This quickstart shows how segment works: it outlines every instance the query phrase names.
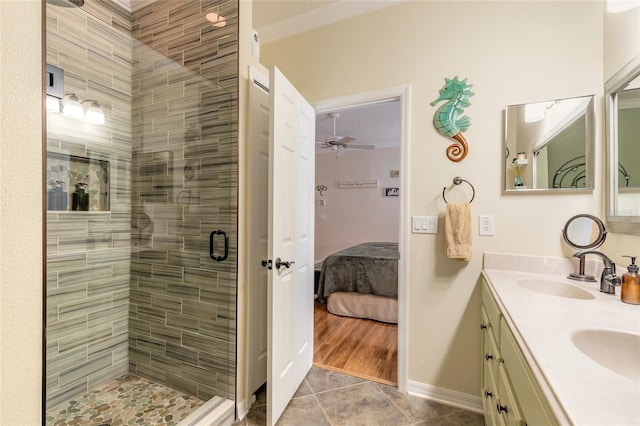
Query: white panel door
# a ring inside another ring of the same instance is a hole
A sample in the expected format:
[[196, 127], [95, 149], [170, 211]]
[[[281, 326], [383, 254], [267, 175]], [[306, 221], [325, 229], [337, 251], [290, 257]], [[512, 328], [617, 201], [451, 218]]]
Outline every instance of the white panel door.
[[311, 367], [313, 354], [313, 253], [314, 177], [315, 113], [311, 106], [277, 68], [273, 67], [270, 72], [269, 178], [269, 257], [272, 261], [272, 269], [269, 274], [268, 294], [267, 425], [274, 425]]

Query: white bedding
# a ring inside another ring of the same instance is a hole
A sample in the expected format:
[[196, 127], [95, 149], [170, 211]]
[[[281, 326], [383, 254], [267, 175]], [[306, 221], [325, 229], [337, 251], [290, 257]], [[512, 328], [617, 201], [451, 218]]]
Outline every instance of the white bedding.
[[390, 323], [398, 323], [398, 304], [397, 299], [393, 298], [369, 294], [364, 294], [349, 292], [335, 292], [328, 295], [327, 306], [327, 310], [331, 313], [338, 315], [359, 318], [365, 318]]

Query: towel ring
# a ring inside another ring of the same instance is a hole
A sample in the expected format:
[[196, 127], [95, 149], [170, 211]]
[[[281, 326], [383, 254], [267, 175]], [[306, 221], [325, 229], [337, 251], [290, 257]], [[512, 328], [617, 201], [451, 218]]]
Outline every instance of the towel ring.
[[[474, 200], [475, 196], [475, 189], [473, 185], [468, 181], [459, 177], [455, 177], [453, 180], [453, 184], [458, 185], [459, 185], [463, 182], [465, 182], [471, 187], [472, 191], [472, 196], [469, 202], [471, 203]], [[446, 204], [447, 202], [445, 195], [446, 187], [443, 188], [442, 196], [445, 202]]]

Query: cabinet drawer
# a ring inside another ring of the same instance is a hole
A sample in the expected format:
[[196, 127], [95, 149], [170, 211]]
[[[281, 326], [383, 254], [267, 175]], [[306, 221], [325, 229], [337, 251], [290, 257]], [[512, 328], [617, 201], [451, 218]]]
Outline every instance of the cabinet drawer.
[[483, 280], [481, 295], [482, 301], [483, 306], [484, 306], [489, 323], [489, 329], [495, 338], [496, 342], [499, 342], [500, 334], [500, 319], [502, 315], [487, 285]]
[[484, 364], [487, 368], [491, 369], [493, 374], [497, 373], [498, 364], [500, 360], [500, 352], [497, 345], [492, 333], [487, 332], [483, 341], [483, 353], [482, 355]]
[[485, 374], [483, 376], [483, 384], [481, 397], [483, 404], [483, 408], [485, 419], [485, 423], [487, 426], [504, 425], [504, 419], [500, 416], [497, 415], [496, 406], [498, 399], [498, 392], [495, 375], [491, 374], [489, 370], [485, 370]]
[[507, 425], [523, 426], [527, 425], [522, 414], [510, 382], [509, 377], [503, 364], [499, 363], [497, 375], [498, 399], [496, 403], [496, 411], [497, 417], [501, 417]]
[[500, 348], [505, 367], [508, 371], [509, 377], [514, 390], [518, 397], [518, 401], [524, 417], [529, 425], [556, 425], [558, 424], [537, 383], [511, 331], [507, 325], [504, 319], [502, 319], [500, 341]]

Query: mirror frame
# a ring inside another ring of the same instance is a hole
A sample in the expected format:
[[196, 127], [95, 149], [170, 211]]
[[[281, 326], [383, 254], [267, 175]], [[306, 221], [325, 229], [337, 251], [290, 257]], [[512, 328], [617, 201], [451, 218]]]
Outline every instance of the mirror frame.
[[[606, 239], [607, 233], [603, 222], [598, 218], [592, 215], [588, 214], [579, 214], [572, 217], [566, 222], [562, 232], [563, 238], [566, 243], [573, 248], [578, 250], [593, 249], [600, 247]], [[569, 227], [573, 221], [582, 218], [586, 218], [591, 220], [598, 227], [599, 231], [598, 238], [589, 244], [585, 245], [579, 245], [575, 243], [569, 239], [568, 230]]]
[[640, 235], [640, 216], [622, 216], [616, 215], [616, 211], [618, 188], [618, 117], [617, 113], [618, 103], [617, 94], [625, 86], [640, 75], [640, 54], [637, 54], [633, 59], [611, 77], [605, 84], [605, 125], [606, 165], [605, 216], [608, 228], [615, 233], [634, 235]]
[[545, 102], [560, 101], [565, 99], [586, 98], [590, 98], [590, 102], [586, 111], [585, 158], [586, 184], [586, 188], [533, 188], [521, 189], [507, 188], [507, 168], [508, 168], [506, 155], [508, 147], [507, 144], [508, 133], [507, 128], [507, 108], [521, 106], [527, 104], [521, 104], [507, 105], [503, 111], [503, 135], [502, 152], [505, 157], [503, 160], [501, 190], [503, 195], [524, 194], [547, 194], [551, 195], [562, 194], [576, 194], [593, 193], [595, 186], [595, 163], [596, 159], [594, 154], [595, 150], [597, 108], [597, 98], [595, 94], [579, 95], [566, 98], [548, 100]]

